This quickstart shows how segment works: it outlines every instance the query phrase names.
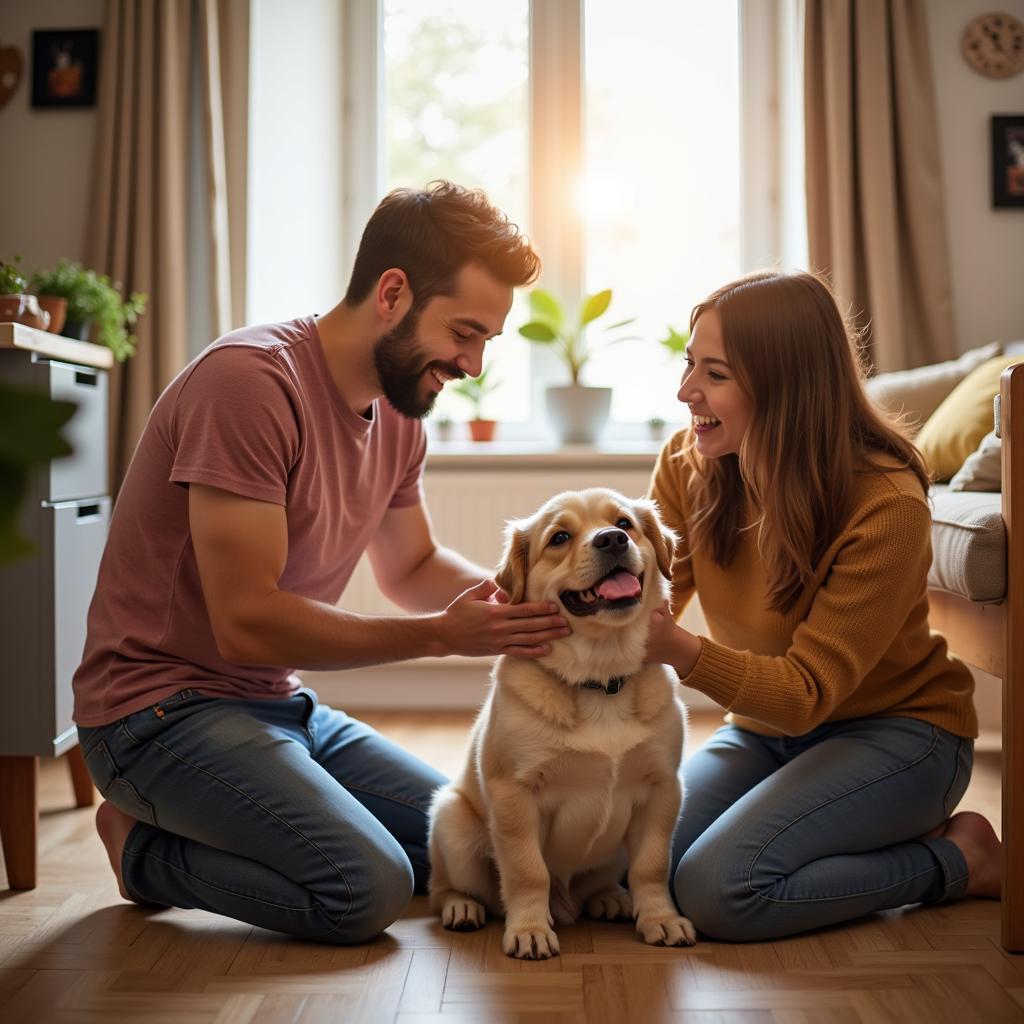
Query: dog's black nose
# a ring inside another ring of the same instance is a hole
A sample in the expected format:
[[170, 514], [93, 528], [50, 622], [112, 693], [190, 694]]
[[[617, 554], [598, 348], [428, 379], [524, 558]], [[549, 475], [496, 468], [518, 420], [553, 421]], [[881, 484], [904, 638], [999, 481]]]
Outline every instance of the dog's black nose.
[[593, 539], [593, 546], [600, 550], [613, 552], [624, 549], [629, 545], [629, 536], [619, 528], [606, 528], [598, 532]]

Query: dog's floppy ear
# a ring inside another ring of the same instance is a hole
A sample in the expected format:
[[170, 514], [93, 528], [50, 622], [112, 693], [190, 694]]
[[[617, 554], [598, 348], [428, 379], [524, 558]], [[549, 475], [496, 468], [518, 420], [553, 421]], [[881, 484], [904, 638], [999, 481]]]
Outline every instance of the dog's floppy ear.
[[495, 575], [495, 581], [509, 596], [511, 603], [520, 603], [525, 595], [529, 544], [529, 532], [525, 523], [519, 520], [507, 522], [505, 533], [505, 546], [501, 563]]
[[658, 567], [663, 576], [671, 580], [671, 569], [676, 541], [675, 534], [661, 523], [656, 504], [648, 499], [634, 502], [635, 511], [641, 528], [654, 548]]

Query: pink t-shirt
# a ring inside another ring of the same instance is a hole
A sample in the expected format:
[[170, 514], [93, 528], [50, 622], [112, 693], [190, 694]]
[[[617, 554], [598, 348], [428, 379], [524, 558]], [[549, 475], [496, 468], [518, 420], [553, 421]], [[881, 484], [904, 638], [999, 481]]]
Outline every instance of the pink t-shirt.
[[74, 677], [75, 722], [84, 726], [105, 725], [186, 687], [208, 695], [264, 699], [289, 696], [301, 685], [290, 667], [234, 665], [219, 656], [205, 604], [188, 522], [188, 483], [200, 483], [287, 508], [288, 553], [279, 588], [322, 602], [336, 603], [388, 509], [418, 504], [426, 443], [421, 423], [401, 417], [385, 400], [373, 403], [371, 418], [365, 418], [345, 405], [330, 375], [313, 317], [235, 331], [212, 344], [174, 379], [154, 406], [116, 504], [89, 614], [84, 658]]

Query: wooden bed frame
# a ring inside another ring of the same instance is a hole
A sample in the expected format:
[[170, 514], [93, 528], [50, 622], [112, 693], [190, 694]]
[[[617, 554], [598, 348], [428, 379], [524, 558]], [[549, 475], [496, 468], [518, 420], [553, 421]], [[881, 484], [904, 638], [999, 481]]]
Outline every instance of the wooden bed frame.
[[929, 591], [931, 626], [946, 635], [951, 651], [971, 665], [1003, 679], [1002, 746], [1002, 833], [1003, 847], [1002, 944], [1009, 952], [1024, 952], [1024, 363], [1005, 369], [1000, 380], [1000, 432], [1002, 440], [1002, 513], [1007, 533], [1007, 589], [1005, 599], [995, 604], [979, 604], [942, 591]]

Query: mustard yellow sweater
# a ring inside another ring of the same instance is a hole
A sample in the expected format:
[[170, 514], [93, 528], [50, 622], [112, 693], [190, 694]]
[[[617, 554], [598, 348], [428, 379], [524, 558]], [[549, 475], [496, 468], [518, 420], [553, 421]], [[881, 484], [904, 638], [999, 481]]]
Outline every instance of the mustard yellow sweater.
[[653, 475], [650, 492], [662, 510], [663, 519], [682, 540], [673, 571], [671, 608], [677, 617], [696, 592], [712, 638], [702, 637], [700, 658], [682, 683], [705, 694], [729, 711], [734, 724], [768, 735], [802, 735], [823, 723], [867, 716], [905, 716], [928, 721], [964, 738], [977, 736], [972, 676], [964, 664], [948, 653], [945, 638], [929, 630], [926, 579], [931, 557], [929, 509], [916, 476], [909, 470], [886, 472], [869, 468], [859, 474], [855, 509], [847, 525], [816, 565], [813, 579], [788, 614], [767, 609], [765, 570], [757, 549], [757, 529], [745, 530], [732, 563], [723, 570], [705, 550], [690, 551], [687, 542], [689, 511], [685, 482], [689, 469], [675, 456], [687, 439], [683, 430], [664, 445]]

